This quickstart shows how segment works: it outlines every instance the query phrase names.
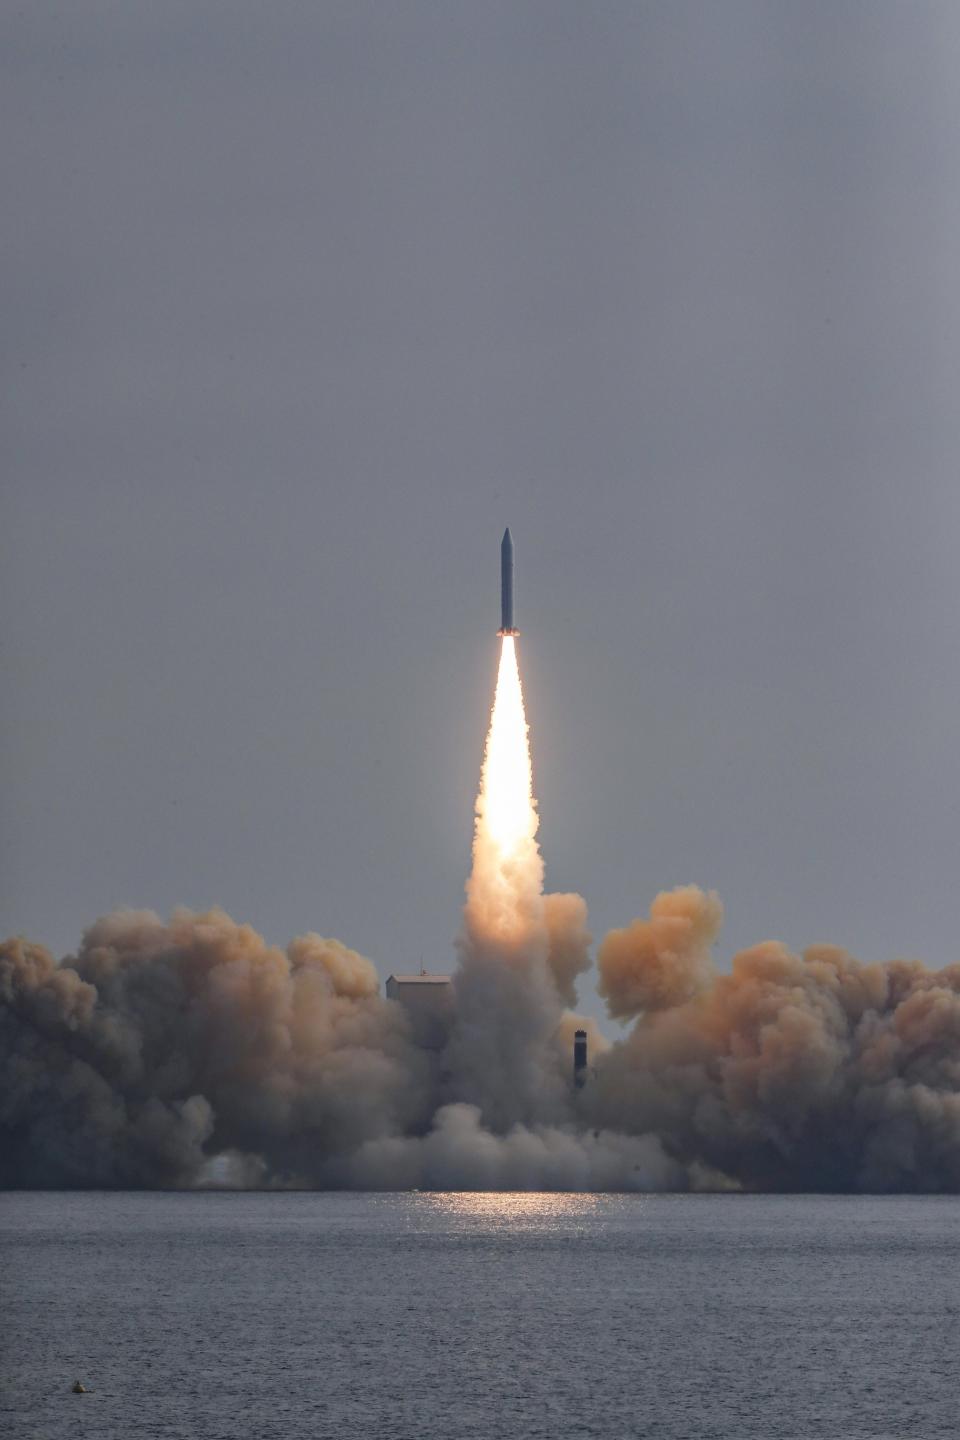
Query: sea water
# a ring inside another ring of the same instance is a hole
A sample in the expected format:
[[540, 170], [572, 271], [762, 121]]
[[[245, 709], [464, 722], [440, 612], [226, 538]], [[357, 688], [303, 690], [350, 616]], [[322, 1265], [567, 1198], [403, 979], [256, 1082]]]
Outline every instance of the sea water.
[[[7, 1440], [195, 1440], [344, 1440], [572, 1437], [760, 1437], [764, 1440], [955, 1436], [960, 1428], [960, 1200], [949, 1198], [839, 1198], [718, 1195], [208, 1193], [0, 1194], [0, 1434]], [[91, 1393], [70, 1393], [78, 1377]]]

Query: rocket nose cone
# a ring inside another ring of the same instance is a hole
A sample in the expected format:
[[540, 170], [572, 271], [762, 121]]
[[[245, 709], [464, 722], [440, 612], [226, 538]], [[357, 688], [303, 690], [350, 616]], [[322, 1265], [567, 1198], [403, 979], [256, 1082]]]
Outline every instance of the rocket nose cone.
[[509, 527], [507, 527], [504, 532], [502, 540], [502, 548], [512, 548], [512, 539]]

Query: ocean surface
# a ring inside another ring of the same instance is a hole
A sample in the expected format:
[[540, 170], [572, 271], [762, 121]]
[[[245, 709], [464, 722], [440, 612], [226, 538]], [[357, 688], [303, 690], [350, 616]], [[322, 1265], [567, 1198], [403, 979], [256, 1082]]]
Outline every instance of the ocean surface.
[[[960, 1423], [960, 1199], [500, 1194], [21, 1193], [0, 1195], [0, 1434], [7, 1440], [135, 1440], [139, 1437], [278, 1440], [413, 1437], [422, 1440], [600, 1437], [864, 1438], [956, 1436]], [[78, 1377], [92, 1393], [69, 1393]]]

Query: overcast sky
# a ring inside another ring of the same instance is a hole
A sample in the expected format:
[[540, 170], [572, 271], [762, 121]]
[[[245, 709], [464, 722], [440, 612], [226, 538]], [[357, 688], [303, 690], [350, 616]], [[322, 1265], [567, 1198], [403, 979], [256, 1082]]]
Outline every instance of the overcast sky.
[[2, 154], [2, 832], [0, 925], [67, 951], [94, 917], [114, 906], [222, 905], [281, 943], [308, 928], [339, 937], [390, 969], [451, 967], [496, 655], [499, 535], [508, 522], [515, 536], [517, 609], [548, 885], [585, 895], [596, 935], [643, 912], [658, 889], [691, 880], [720, 890], [728, 911], [722, 954], [771, 935], [798, 946], [830, 938], [868, 959], [915, 953], [934, 964], [960, 959], [956, 903], [960, 841], [960, 280], [960, 6], [929, 3], [376, 3], [24, 3], [0, 9], [0, 150]]

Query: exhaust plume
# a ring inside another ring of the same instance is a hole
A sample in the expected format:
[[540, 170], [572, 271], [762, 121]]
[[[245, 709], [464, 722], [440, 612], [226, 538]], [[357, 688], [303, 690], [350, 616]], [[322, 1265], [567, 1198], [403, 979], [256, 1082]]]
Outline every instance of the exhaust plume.
[[539, 822], [533, 791], [528, 733], [514, 637], [503, 637], [493, 709], [487, 738], [476, 810], [472, 870], [466, 886], [465, 932], [469, 944], [498, 946], [506, 955], [522, 946], [543, 927], [543, 864], [536, 838]]
[[[614, 1044], [572, 1009], [591, 943], [582, 897], [544, 894], [528, 734], [513, 634], [505, 634], [482, 771], [448, 1042], [439, 1052], [418, 1047], [401, 1004], [382, 998], [374, 965], [337, 940], [304, 934], [282, 951], [217, 908], [201, 915], [178, 909], [167, 923], [149, 911], [120, 910], [89, 927], [76, 954], [58, 963], [44, 947], [19, 938], [0, 944], [0, 1186], [13, 1187], [309, 1186], [477, 1188], [960, 1191], [960, 964], [935, 972], [913, 961], [861, 964], [841, 949], [818, 945], [798, 956], [771, 940], [736, 955], [727, 974], [713, 962], [723, 912], [718, 896], [689, 885], [655, 897], [648, 916], [606, 934], [598, 950], [599, 990], [612, 1020], [631, 1028]], [[573, 1033], [588, 1030], [590, 1067], [581, 1090], [572, 1085]]]
[[463, 933], [458, 943], [459, 965], [454, 981], [456, 994], [455, 1022], [446, 1057], [450, 1077], [449, 1099], [476, 1106], [485, 1124], [501, 1134], [515, 1124], [556, 1123], [566, 1112], [566, 1088], [550, 1042], [560, 1022], [562, 1009], [550, 957], [564, 978], [564, 991], [570, 993], [572, 973], [583, 963], [585, 907], [578, 897], [564, 897], [548, 911], [543, 892], [543, 864], [536, 838], [539, 822], [533, 791], [529, 741], [514, 636], [503, 636], [499, 668], [477, 799], [472, 870], [467, 883]]

